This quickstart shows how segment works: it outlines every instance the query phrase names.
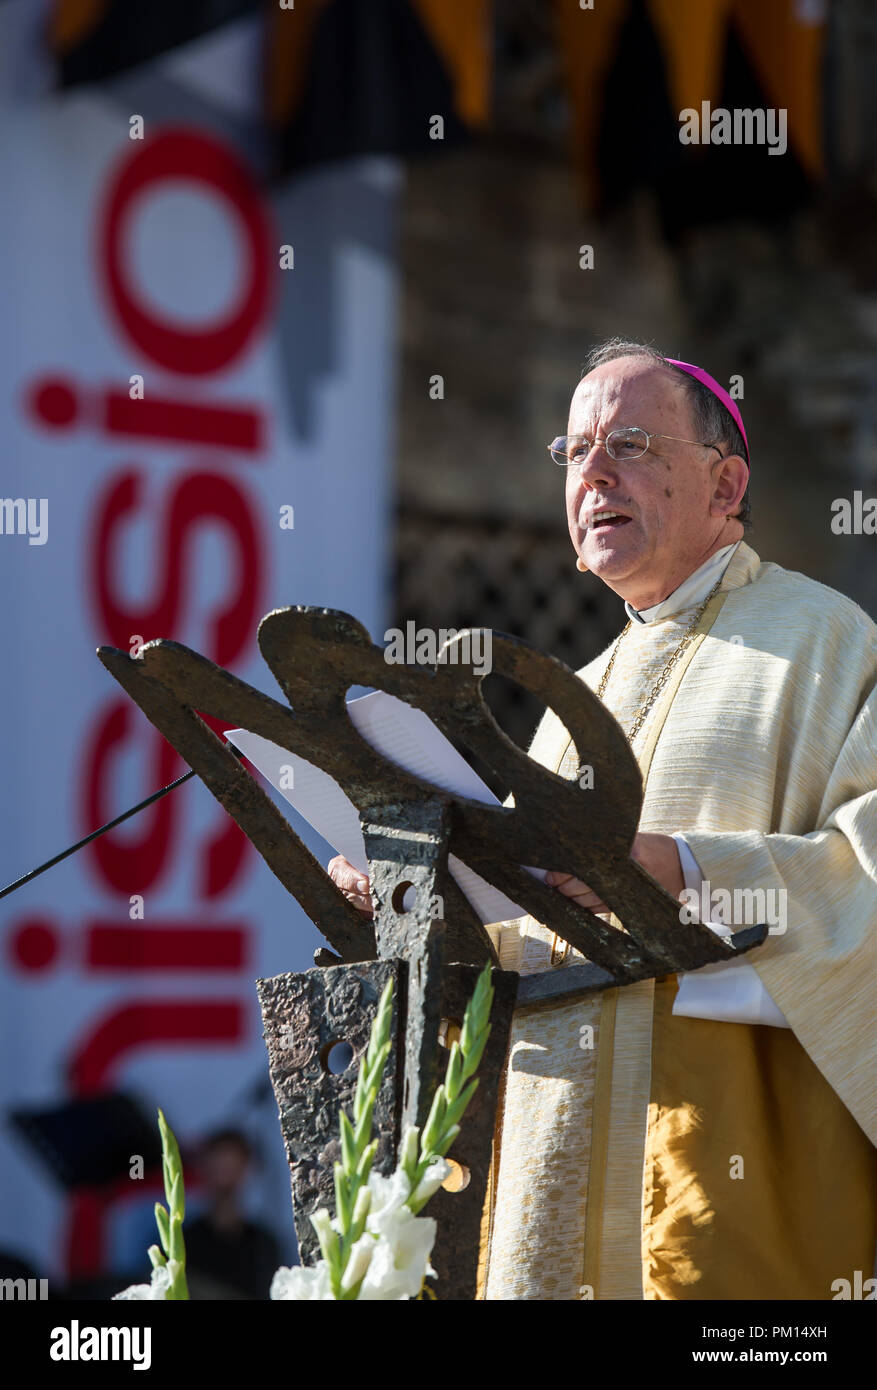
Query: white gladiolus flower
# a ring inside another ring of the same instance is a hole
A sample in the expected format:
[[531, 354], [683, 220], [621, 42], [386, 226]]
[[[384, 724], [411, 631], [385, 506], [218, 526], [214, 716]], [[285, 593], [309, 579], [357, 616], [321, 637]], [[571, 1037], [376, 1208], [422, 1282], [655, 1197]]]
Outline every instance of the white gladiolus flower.
[[324, 1260], [320, 1260], [315, 1267], [281, 1267], [274, 1273], [268, 1297], [273, 1300], [333, 1300], [328, 1268]]
[[[366, 1234], [374, 1240], [374, 1248], [358, 1297], [362, 1301], [385, 1300], [402, 1300], [415, 1297], [419, 1293], [426, 1273], [435, 1274], [428, 1260], [436, 1237], [436, 1223], [432, 1218], [416, 1217], [405, 1204], [411, 1190], [408, 1178], [400, 1167], [388, 1179], [377, 1173], [370, 1174], [371, 1207], [366, 1222]], [[433, 1172], [430, 1181], [437, 1175]]]
[[351, 1248], [346, 1269], [342, 1278], [341, 1285], [342, 1290], [346, 1292], [355, 1286], [364, 1276], [369, 1267], [376, 1245], [374, 1237], [370, 1234], [366, 1233], [357, 1240]]
[[435, 1193], [452, 1170], [450, 1165], [444, 1158], [438, 1157], [429, 1165], [415, 1191], [414, 1196], [416, 1200], [421, 1201], [431, 1196]]
[[310, 1215], [311, 1224], [316, 1232], [322, 1246], [323, 1242], [328, 1236], [331, 1229], [338, 1230], [337, 1217], [334, 1221], [330, 1218], [329, 1213], [325, 1208], [320, 1208]]
[[[369, 1139], [387, 1059], [393, 1051], [393, 979], [385, 982], [372, 1024], [368, 1046], [361, 1060], [351, 1116], [340, 1114], [340, 1160], [333, 1163], [336, 1216], [323, 1206], [309, 1215], [322, 1257], [312, 1266], [279, 1267], [272, 1278], [269, 1296], [274, 1301], [320, 1301], [325, 1300], [402, 1301], [424, 1296], [426, 1277], [437, 1275], [429, 1260], [438, 1234], [436, 1220], [417, 1214], [457, 1168], [462, 1188], [468, 1176], [442, 1157], [461, 1131], [459, 1122], [479, 1082], [474, 1076], [490, 1032], [489, 1015], [493, 998], [492, 967], [487, 963], [479, 975], [474, 994], [466, 1007], [459, 1038], [451, 1045], [445, 1082], [436, 1090], [423, 1133], [418, 1126], [407, 1126], [396, 1154], [397, 1169], [388, 1177], [372, 1170], [375, 1157], [381, 1150], [381, 1135]], [[115, 1295], [114, 1300], [175, 1300], [188, 1298], [181, 1230], [184, 1213], [182, 1164], [177, 1143], [159, 1109], [167, 1209], [157, 1204], [156, 1215], [162, 1245], [148, 1248], [153, 1267], [150, 1284], [132, 1285]]]
[[165, 1266], [159, 1266], [152, 1269], [150, 1284], [138, 1284], [129, 1286], [118, 1294], [114, 1295], [112, 1301], [121, 1300], [165, 1300], [171, 1283], [171, 1275], [169, 1269]]
[[382, 1231], [382, 1221], [403, 1207], [410, 1193], [410, 1184], [404, 1170], [400, 1167], [388, 1178], [374, 1171], [368, 1177], [368, 1187], [372, 1198], [365, 1228], [378, 1236]]
[[372, 1257], [358, 1296], [361, 1301], [384, 1300], [402, 1300], [416, 1297], [420, 1291], [425, 1275], [434, 1271], [429, 1263], [429, 1258], [436, 1236], [436, 1221], [431, 1218], [415, 1217], [406, 1207], [402, 1208], [384, 1217], [382, 1234], [376, 1241]]
[[[364, 1234], [353, 1244], [342, 1281], [342, 1289], [346, 1292], [362, 1281], [357, 1299], [365, 1301], [395, 1301], [413, 1298], [418, 1295], [426, 1275], [436, 1275], [429, 1261], [436, 1235], [436, 1221], [430, 1218], [415, 1216], [405, 1204], [410, 1192], [410, 1181], [400, 1167], [388, 1178], [376, 1173], [370, 1174], [368, 1184], [370, 1205]], [[321, 1259], [315, 1267], [282, 1267], [275, 1273], [270, 1292], [271, 1299], [306, 1300], [333, 1298], [326, 1262]], [[427, 1170], [418, 1189], [434, 1191], [446, 1175], [450, 1165], [438, 1158]], [[318, 1229], [325, 1226], [328, 1216], [323, 1208], [320, 1213], [314, 1213], [312, 1220]]]
[[360, 1222], [364, 1222], [371, 1204], [372, 1194], [367, 1185], [360, 1188], [355, 1200], [352, 1217], [352, 1223], [355, 1228]]

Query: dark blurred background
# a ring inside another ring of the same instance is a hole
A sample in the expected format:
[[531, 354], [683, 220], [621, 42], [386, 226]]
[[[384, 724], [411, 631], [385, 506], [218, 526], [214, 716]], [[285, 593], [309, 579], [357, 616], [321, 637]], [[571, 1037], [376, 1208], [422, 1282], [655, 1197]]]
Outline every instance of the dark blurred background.
[[[740, 404], [752, 447], [753, 532], [745, 539], [763, 558], [812, 575], [877, 613], [875, 535], [834, 535], [832, 500], [874, 495], [877, 472], [877, 290], [872, 231], [877, 213], [877, 9], [865, 0], [824, 3], [598, 3], [592, 12], [523, 0], [499, 0], [494, 9], [494, 65], [490, 122], [473, 146], [408, 167], [402, 226], [403, 305], [398, 465], [397, 614], [437, 626], [480, 622], [526, 637], [576, 668], [596, 654], [624, 622], [621, 602], [594, 577], [577, 573], [563, 513], [562, 484], [546, 455], [545, 443], [565, 430], [569, 401], [588, 347], [606, 335], [645, 339], [669, 355], [701, 364], [726, 386], [742, 377]], [[677, 112], [702, 100], [720, 108], [788, 108], [788, 150], [781, 158], [758, 146], [682, 146]], [[515, 738], [532, 731], [527, 700], [495, 692]], [[431, 401], [422, 383], [442, 369], [447, 377], [444, 402]], [[579, 269], [578, 247], [594, 246], [594, 270]]]

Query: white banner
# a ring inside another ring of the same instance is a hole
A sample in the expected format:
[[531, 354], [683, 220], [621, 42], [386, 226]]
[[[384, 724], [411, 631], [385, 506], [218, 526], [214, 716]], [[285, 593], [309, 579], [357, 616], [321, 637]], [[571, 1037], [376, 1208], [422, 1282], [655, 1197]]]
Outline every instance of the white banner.
[[[257, 622], [270, 608], [308, 602], [352, 611], [380, 641], [385, 624], [395, 274], [391, 258], [397, 175], [389, 161], [362, 161], [301, 177], [268, 203], [240, 146], [221, 124], [134, 108], [92, 87], [5, 113], [0, 155], [0, 405], [3, 445], [0, 554], [4, 814], [0, 869], [5, 884], [171, 780], [186, 768], [99, 663], [94, 649], [172, 636], [281, 699], [255, 644]], [[8, 1123], [9, 1112], [121, 1089], [162, 1108], [184, 1147], [219, 1124], [241, 1124], [260, 1137], [269, 1162], [249, 1199], [290, 1245], [291, 1205], [276, 1110], [270, 1095], [254, 978], [310, 967], [319, 935], [199, 780], [194, 779], [0, 903], [0, 1109], [0, 1244], [59, 1282], [131, 1264], [133, 1236], [155, 1196], [134, 1179], [100, 1190], [65, 1190]], [[179, 82], [180, 54], [168, 59]]]

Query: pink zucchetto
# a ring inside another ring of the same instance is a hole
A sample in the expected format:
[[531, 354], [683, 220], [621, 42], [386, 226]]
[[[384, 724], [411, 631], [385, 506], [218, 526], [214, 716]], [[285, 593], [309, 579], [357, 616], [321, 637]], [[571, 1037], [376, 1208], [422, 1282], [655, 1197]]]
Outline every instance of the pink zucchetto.
[[667, 358], [667, 362], [687, 373], [699, 381], [711, 391], [729, 412], [740, 430], [746, 451], [746, 462], [751, 472], [748, 441], [741, 414], [736, 403], [725, 389], [708, 373], [704, 369], [692, 364], [678, 360]]

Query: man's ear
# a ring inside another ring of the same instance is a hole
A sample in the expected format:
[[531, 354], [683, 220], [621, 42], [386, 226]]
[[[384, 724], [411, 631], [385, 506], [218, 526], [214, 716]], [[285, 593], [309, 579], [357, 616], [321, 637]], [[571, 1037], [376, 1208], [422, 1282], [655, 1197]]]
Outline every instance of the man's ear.
[[714, 466], [712, 504], [717, 512], [733, 516], [738, 510], [749, 483], [749, 468], [744, 458], [738, 454], [732, 454], [716, 461]]

